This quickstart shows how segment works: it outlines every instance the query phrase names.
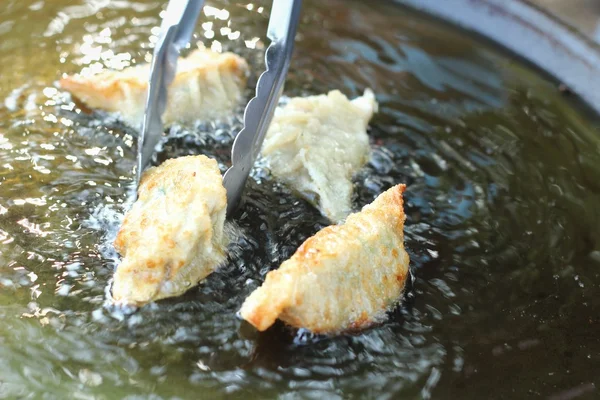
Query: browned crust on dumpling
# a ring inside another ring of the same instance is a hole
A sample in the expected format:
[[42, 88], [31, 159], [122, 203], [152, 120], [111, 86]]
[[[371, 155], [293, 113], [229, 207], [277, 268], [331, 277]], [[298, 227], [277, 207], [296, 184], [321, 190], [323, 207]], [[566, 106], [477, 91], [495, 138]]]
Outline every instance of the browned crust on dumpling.
[[116, 303], [140, 306], [154, 300], [179, 295], [188, 290], [215, 270], [225, 258], [226, 238], [224, 234], [224, 225], [226, 205], [226, 191], [222, 184], [222, 177], [216, 161], [203, 155], [197, 155], [168, 160], [158, 167], [151, 168], [144, 173], [140, 183], [137, 200], [126, 215], [114, 243], [116, 249], [123, 257], [115, 272], [111, 296]]
[[405, 218], [402, 195], [406, 185], [398, 185], [381, 194], [373, 203], [363, 208], [361, 212], [349, 216], [345, 224], [326, 227], [304, 242], [292, 257], [283, 263], [279, 269], [268, 273], [264, 284], [248, 297], [241, 308], [241, 316], [262, 332], [279, 318], [293, 327], [308, 329], [315, 333], [332, 333], [344, 330], [357, 330], [382, 320], [386, 311], [399, 300], [407, 279], [409, 259], [403, 244], [404, 236], [403, 231]]
[[112, 71], [101, 72], [101, 80], [99, 74], [93, 78], [77, 75], [66, 76], [59, 81], [59, 85], [84, 103], [89, 107], [95, 109], [102, 109], [111, 112], [118, 111], [117, 103], [113, 101], [115, 98], [124, 97], [122, 85], [130, 86], [134, 90], [146, 90], [147, 85], [136, 79], [129, 78], [125, 79], [119, 79], [117, 73]]
[[[59, 85], [90, 108], [122, 113], [128, 123], [135, 124], [140, 109], [145, 103], [147, 93], [149, 70], [148, 63], [126, 68], [121, 71], [105, 71], [89, 76], [84, 76], [77, 74], [64, 77], [59, 81]], [[185, 58], [180, 59], [175, 77], [169, 88], [175, 91], [184, 90], [198, 80], [202, 83], [201, 88], [207, 89], [213, 82], [204, 78], [213, 71], [218, 70], [220, 76], [231, 76], [239, 91], [245, 86], [248, 73], [248, 65], [244, 59], [233, 53], [218, 53], [203, 49], [199, 49], [192, 52]], [[164, 118], [176, 119], [177, 110], [169, 110], [169, 104], [174, 105], [168, 102]], [[199, 114], [210, 110], [195, 110]], [[169, 96], [177, 94], [169, 92]], [[133, 116], [127, 115], [134, 112]], [[222, 79], [218, 84], [222, 84]]]

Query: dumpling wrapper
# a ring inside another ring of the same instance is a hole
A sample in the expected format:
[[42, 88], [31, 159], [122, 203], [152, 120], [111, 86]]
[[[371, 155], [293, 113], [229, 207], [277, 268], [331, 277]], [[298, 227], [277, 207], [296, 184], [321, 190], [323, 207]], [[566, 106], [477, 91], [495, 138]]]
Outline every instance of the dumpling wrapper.
[[383, 193], [373, 202], [363, 208], [361, 212], [351, 214], [343, 225], [335, 225], [327, 227], [305, 241], [291, 258], [282, 263], [279, 269], [269, 272], [264, 283], [245, 300], [240, 311], [242, 317], [260, 331], [267, 330], [278, 318], [295, 328], [305, 328], [314, 333], [332, 333], [363, 328], [384, 319], [386, 312], [398, 302], [404, 289], [409, 270], [409, 257], [404, 247], [404, 226], [403, 195], [406, 185], [398, 185]]
[[138, 198], [126, 215], [115, 242], [116, 249], [124, 257], [115, 272], [111, 295], [116, 304], [140, 306], [149, 302], [182, 294], [210, 274], [225, 260], [227, 240], [224, 230], [226, 207], [226, 192], [222, 182], [222, 177], [216, 161], [202, 155], [167, 160], [161, 166], [148, 169], [142, 177], [138, 192]]
[[366, 130], [370, 120], [378, 106], [372, 91], [367, 89], [362, 97], [350, 100], [339, 91], [335, 90], [323, 95], [293, 98], [285, 105], [277, 109], [262, 148], [262, 152], [274, 177], [288, 185], [318, 207], [322, 214], [334, 222], [341, 222], [351, 211], [351, 199], [353, 191], [352, 176], [369, 160], [369, 140]]
[[[169, 87], [167, 107], [163, 116], [163, 122], [168, 125], [174, 122], [188, 123], [198, 120], [219, 118], [231, 114], [241, 99], [248, 75], [248, 65], [244, 59], [230, 52], [220, 53], [205, 49], [199, 49], [192, 52], [185, 58], [179, 57], [175, 78]], [[78, 98], [90, 108], [119, 113], [124, 121], [135, 128], [141, 127], [146, 102], [150, 64], [144, 64], [117, 71], [105, 71], [89, 76], [73, 75], [60, 79], [60, 86]]]

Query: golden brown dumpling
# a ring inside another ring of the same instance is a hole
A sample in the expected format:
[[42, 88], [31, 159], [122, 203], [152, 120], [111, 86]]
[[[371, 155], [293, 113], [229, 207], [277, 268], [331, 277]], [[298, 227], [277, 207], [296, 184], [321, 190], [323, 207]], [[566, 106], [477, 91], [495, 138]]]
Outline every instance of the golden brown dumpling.
[[[175, 78], [169, 87], [167, 106], [162, 119], [166, 125], [174, 122], [185, 123], [197, 120], [223, 117], [231, 113], [241, 98], [248, 72], [248, 65], [244, 59], [232, 53], [219, 53], [204, 49], [199, 49], [190, 53], [188, 57], [179, 59]], [[104, 71], [91, 76], [68, 76], [60, 80], [61, 87], [70, 92], [91, 108], [119, 113], [125, 122], [136, 128], [142, 124], [148, 88], [149, 64], [144, 64], [123, 69], [122, 71]]]
[[318, 207], [322, 214], [335, 222], [341, 222], [351, 211], [351, 198], [353, 190], [352, 177], [368, 160], [369, 152], [369, 139], [366, 131], [369, 121], [378, 108], [373, 92], [367, 89], [363, 96], [350, 100], [343, 94], [335, 89], [326, 95], [293, 98], [285, 105], [277, 109], [267, 134], [262, 151], [272, 173], [276, 178], [290, 186]]
[[246, 299], [241, 309], [241, 316], [262, 332], [273, 324], [277, 318], [294, 327], [307, 329], [315, 333], [333, 333], [350, 329], [359, 329], [383, 319], [387, 310], [398, 302], [403, 291], [409, 270], [409, 257], [404, 248], [404, 229], [403, 193], [406, 185], [398, 185], [383, 193], [372, 203], [364, 207], [360, 212], [350, 215], [344, 224], [326, 227], [304, 242], [292, 257], [284, 262], [279, 269], [268, 273], [265, 282]]
[[215, 160], [199, 155], [168, 160], [158, 167], [150, 168], [144, 173], [139, 187], [137, 200], [127, 214], [115, 241], [115, 248], [124, 257], [115, 272], [112, 293], [113, 300], [119, 304], [140, 306], [151, 301], [182, 294], [215, 270], [225, 259], [226, 236], [224, 232], [226, 205], [226, 192], [222, 182], [222, 176]]

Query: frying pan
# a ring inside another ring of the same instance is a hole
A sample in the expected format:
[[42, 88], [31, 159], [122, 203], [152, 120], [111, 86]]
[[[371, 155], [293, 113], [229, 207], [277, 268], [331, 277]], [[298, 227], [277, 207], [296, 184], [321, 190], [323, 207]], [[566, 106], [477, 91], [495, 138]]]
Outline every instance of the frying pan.
[[[600, 115], [600, 82], [596, 79], [600, 70], [600, 47], [555, 19], [543, 11], [528, 3], [514, 0], [390, 0], [436, 19], [441, 23], [462, 27], [476, 36], [482, 37], [502, 48], [510, 54], [520, 58], [551, 78], [556, 84], [557, 89], [560, 84], [565, 85], [595, 113]], [[33, 347], [33, 353], [25, 352], [27, 349], [20, 347], [24, 352], [17, 354], [21, 366], [26, 367], [38, 365], [45, 369], [49, 364], [38, 358], [47, 346], [53, 346], [56, 350], [53, 354], [62, 352], [66, 354], [71, 351], [93, 356], [98, 359], [95, 367], [109, 366], [106, 370], [111, 375], [115, 370], [113, 364], [123, 368], [124, 373], [128, 374], [138, 368], [137, 364], [128, 364], [129, 358], [119, 358], [121, 353], [108, 354], [111, 348], [104, 346], [86, 348], [94, 337], [90, 334], [90, 340], [74, 341], [72, 332], [61, 335], [65, 338], [49, 337], [47, 341], [41, 332], [50, 328], [36, 328], [27, 320], [5, 318], [7, 326], [16, 333], [12, 337], [15, 343], [21, 343], [23, 331], [28, 334], [31, 342], [40, 347]], [[507, 387], [496, 388], [492, 385], [494, 380], [482, 380], [470, 374], [469, 370], [465, 369], [464, 377], [458, 377], [455, 382], [446, 385], [446, 397], [434, 393], [434, 397], [477, 398], [473, 396], [484, 393], [484, 397], [492, 396], [495, 389], [497, 397], [506, 393]], [[562, 394], [551, 398], [573, 398], [574, 394], [586, 392], [598, 395], [591, 383], [594, 372], [590, 370], [587, 375], [582, 377], [571, 377], [554, 385], [553, 378], [547, 378], [547, 387], [532, 381], [527, 387], [541, 388], [545, 392], [568, 389]], [[257, 371], [269, 371], [262, 366], [268, 367], [281, 360], [287, 361], [290, 353], [286, 351], [281, 335], [276, 333], [268, 334], [260, 339], [269, 350], [255, 353], [261, 356], [250, 361]], [[56, 390], [60, 384], [64, 388], [73, 387], [81, 391], [80, 377], [75, 375], [73, 381], [63, 374], [62, 381], [56, 378], [57, 374], [47, 373], [43, 375], [45, 385], [42, 390]], [[180, 386], [185, 388], [188, 376], [172, 374], [167, 382], [159, 389], [176, 391]], [[590, 337], [597, 330], [590, 330], [589, 336], [559, 336], [558, 344], [552, 344], [547, 351], [552, 351], [564, 348], [569, 351], [573, 348], [562, 344], [568, 339], [582, 340]], [[207, 342], [220, 340], [221, 332], [217, 330], [205, 332], [196, 326], [191, 331], [193, 336], [200, 332], [207, 337]], [[175, 302], [170, 305], [185, 317], [198, 312], [198, 307], [193, 305], [182, 307]], [[214, 362], [218, 375], [220, 366], [225, 370], [228, 364], [221, 359], [207, 356], [206, 360]], [[494, 360], [497, 364], [494, 372], [511, 363], [508, 357], [502, 358], [498, 357]], [[181, 364], [185, 364], [187, 373], [190, 369], [189, 358], [176, 355], [179, 364], [173, 366], [174, 370]], [[510, 380], [511, 376], [507, 373], [498, 375], [496, 381], [506, 380], [512, 383], [518, 384], [518, 379]], [[76, 187], [71, 176], [60, 183], [72, 190]], [[190, 318], [192, 324], [209, 323], [216, 321], [209, 318], [204, 322], [202, 317]], [[151, 336], [157, 333], [151, 323], [152, 330], [137, 329], [140, 334]], [[118, 393], [123, 393], [131, 387], [110, 387], [114, 396]], [[101, 140], [103, 132], [91, 130], [94, 134], [92, 140]], [[489, 355], [485, 354], [474, 361], [488, 362]], [[206, 372], [202, 369], [191, 373], [202, 378]], [[177, 313], [168, 313], [174, 317], [173, 322], [184, 321], [184, 317], [175, 317]], [[88, 260], [78, 252], [74, 254], [77, 261]], [[112, 380], [106, 375], [104, 382], [105, 387], [111, 385]], [[152, 385], [160, 383], [159, 378], [152, 376]], [[581, 386], [571, 387], [578, 384], [577, 379], [586, 379]], [[37, 66], [34, 59], [27, 67], [31, 69]], [[221, 373], [219, 380], [234, 375]], [[126, 336], [124, 342], [135, 339], [135, 336]], [[439, 371], [430, 376], [439, 380]], [[103, 389], [88, 387], [89, 392]], [[27, 382], [30, 376], [24, 376], [21, 382]], [[37, 245], [38, 241], [30, 241], [29, 246]], [[308, 351], [306, 345], [298, 354]], [[253, 393], [258, 393], [259, 388], [252, 387]], [[127, 332], [128, 326], [123, 324], [123, 332]], [[9, 77], [11, 68], [6, 68], [6, 73]], [[516, 375], [519, 371], [510, 371], [510, 375]], [[47, 61], [40, 57], [40, 65]], [[557, 360], [561, 355], [553, 356], [552, 360]], [[74, 135], [74, 140], [85, 141]], [[579, 317], [567, 321], [580, 321]], [[69, 305], [68, 301], [74, 301], [65, 298], [65, 304]], [[199, 347], [194, 342], [189, 347]], [[393, 391], [396, 386], [390, 386], [389, 391]], [[198, 396], [199, 391], [189, 393]], [[37, 374], [32, 377], [37, 379], [41, 374]], [[242, 397], [240, 393], [231, 397]], [[315, 346], [320, 352], [323, 347]], [[112, 140], [113, 136], [103, 135]], [[3, 318], [7, 311], [3, 308]], [[574, 353], [573, 357], [577, 357], [580, 353]], [[388, 398], [394, 398], [391, 392]], [[84, 193], [89, 193], [87, 186]], [[445, 325], [452, 325], [444, 320]], [[467, 392], [464, 385], [469, 385]], [[543, 348], [537, 354], [547, 349]], [[236, 382], [226, 382], [232, 385]], [[580, 330], [574, 334], [581, 334]], [[168, 384], [171, 388], [165, 389]], [[376, 339], [380, 336], [374, 335]]]

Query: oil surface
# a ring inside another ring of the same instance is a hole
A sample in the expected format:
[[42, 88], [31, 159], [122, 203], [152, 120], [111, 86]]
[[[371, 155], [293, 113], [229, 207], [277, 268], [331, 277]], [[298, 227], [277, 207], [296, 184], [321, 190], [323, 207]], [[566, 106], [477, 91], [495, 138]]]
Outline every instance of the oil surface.
[[[553, 84], [475, 40], [389, 4], [340, 0], [306, 1], [286, 95], [319, 94], [335, 88], [354, 97], [370, 86], [377, 95], [381, 109], [371, 123], [372, 160], [356, 177], [356, 210], [395, 183], [408, 183], [406, 241], [414, 277], [402, 304], [390, 314], [387, 322], [357, 334], [328, 338], [290, 331], [280, 325], [260, 335], [235, 316], [244, 298], [306, 238], [328, 223], [314, 209], [271, 180], [267, 169], [257, 166], [247, 187], [246, 203], [231, 220], [243, 234], [232, 246], [231, 262], [186, 295], [147, 306], [129, 317], [104, 307], [105, 291], [116, 263], [110, 242], [128, 201], [132, 178], [136, 132], [109, 115], [89, 112], [56, 88], [56, 80], [64, 73], [123, 67], [149, 59], [164, 1], [43, 1], [3, 0], [0, 9], [0, 188], [0, 398], [156, 399], [221, 398], [541, 398], [594, 398], [600, 367], [600, 135], [597, 121], [587, 118], [557, 92]], [[255, 73], [261, 70], [269, 3], [208, 2], [195, 38], [216, 49], [233, 50], [248, 58]], [[233, 133], [238, 129], [241, 110], [229, 121], [203, 122], [192, 128], [172, 127], [154, 163], [183, 154], [206, 153], [227, 165]]]

